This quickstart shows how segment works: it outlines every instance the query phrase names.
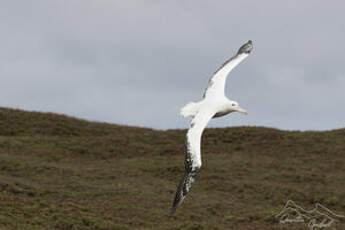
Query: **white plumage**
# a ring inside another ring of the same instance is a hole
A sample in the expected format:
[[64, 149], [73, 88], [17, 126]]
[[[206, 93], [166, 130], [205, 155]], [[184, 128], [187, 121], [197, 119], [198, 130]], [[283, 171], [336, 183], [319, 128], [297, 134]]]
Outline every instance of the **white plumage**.
[[203, 131], [210, 119], [222, 116], [235, 111], [247, 114], [247, 111], [240, 107], [237, 102], [229, 100], [224, 94], [226, 79], [231, 70], [237, 66], [241, 62], [248, 57], [253, 48], [252, 41], [249, 40], [247, 43], [240, 47], [237, 54], [224, 63], [213, 75], [209, 81], [209, 83], [202, 100], [198, 102], [191, 102], [187, 104], [181, 109], [180, 114], [184, 117], [192, 117], [191, 125], [186, 135], [185, 152], [185, 174], [177, 189], [171, 212], [174, 213], [176, 209], [182, 202], [189, 191], [191, 186], [194, 181], [201, 166], [201, 161], [200, 144]]

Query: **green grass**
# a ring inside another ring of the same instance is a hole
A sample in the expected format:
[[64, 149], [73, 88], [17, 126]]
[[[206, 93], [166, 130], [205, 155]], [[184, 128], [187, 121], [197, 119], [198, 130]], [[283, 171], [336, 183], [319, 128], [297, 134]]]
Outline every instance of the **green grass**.
[[[286, 202], [291, 199], [306, 209], [312, 209], [319, 202], [336, 213], [345, 215], [345, 129], [322, 132], [291, 132], [261, 127], [245, 127], [214, 129], [205, 129], [202, 143], [203, 167], [186, 200], [173, 217], [169, 215], [171, 203], [178, 183], [183, 174], [184, 142], [185, 130], [160, 131], [144, 128], [130, 127], [87, 121], [51, 113], [42, 113], [0, 108], [0, 229], [60, 229], [115, 230], [137, 229], [144, 230], [164, 229], [169, 230], [248, 229], [308, 229], [305, 224], [280, 224], [275, 215], [279, 213]], [[344, 222], [334, 225], [339, 229], [344, 229]]]

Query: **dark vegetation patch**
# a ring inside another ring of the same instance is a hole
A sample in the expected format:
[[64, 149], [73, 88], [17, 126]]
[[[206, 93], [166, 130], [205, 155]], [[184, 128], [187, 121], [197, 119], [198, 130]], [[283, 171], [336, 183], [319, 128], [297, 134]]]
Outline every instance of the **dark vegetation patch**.
[[[289, 199], [307, 209], [312, 209], [316, 203], [320, 203], [338, 214], [345, 214], [345, 129], [317, 132], [284, 131], [261, 127], [242, 127], [215, 129], [206, 129], [203, 136], [202, 148], [203, 166], [190, 194], [174, 216], [168, 215], [176, 187], [184, 172], [184, 140], [185, 130], [158, 131], [146, 128], [130, 127], [82, 120], [61, 115], [0, 108], [0, 229], [62, 229], [113, 230], [140, 229], [144, 230], [163, 229], [177, 230], [236, 229], [308, 229], [306, 225], [300, 224], [281, 225], [275, 216]], [[335, 225], [336, 229], [345, 229], [343, 222]]]

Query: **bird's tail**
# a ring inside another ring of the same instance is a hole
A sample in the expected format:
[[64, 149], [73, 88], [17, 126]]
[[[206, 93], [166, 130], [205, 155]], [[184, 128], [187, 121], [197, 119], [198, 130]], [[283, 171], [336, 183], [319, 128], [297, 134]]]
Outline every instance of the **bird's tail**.
[[200, 102], [191, 102], [185, 105], [185, 106], [181, 108], [180, 113], [183, 117], [195, 116], [196, 115], [198, 111], [200, 106]]
[[178, 207], [179, 207], [190, 190], [190, 189], [192, 185], [195, 180], [197, 174], [199, 170], [199, 168], [197, 168], [195, 169], [185, 173], [177, 189], [173, 203], [171, 210], [171, 215], [174, 214], [177, 208]]

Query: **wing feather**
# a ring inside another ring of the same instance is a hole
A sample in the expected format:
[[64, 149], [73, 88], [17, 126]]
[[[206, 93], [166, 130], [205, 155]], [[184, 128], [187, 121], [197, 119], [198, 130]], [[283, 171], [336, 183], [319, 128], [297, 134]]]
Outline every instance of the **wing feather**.
[[206, 111], [201, 109], [191, 122], [191, 126], [186, 135], [185, 152], [185, 173], [177, 189], [172, 208], [171, 213], [174, 213], [177, 207], [181, 204], [185, 197], [188, 193], [192, 185], [201, 166], [201, 159], [200, 146], [201, 138], [203, 131], [210, 119], [214, 116], [214, 112], [210, 110]]
[[204, 94], [204, 98], [223, 96], [224, 95], [226, 79], [229, 73], [241, 62], [246, 58], [248, 57], [253, 47], [251, 41], [248, 41], [247, 43], [240, 47], [240, 48], [236, 55], [232, 57], [228, 60], [216, 70], [212, 77], [210, 78], [208, 86], [205, 91]]

